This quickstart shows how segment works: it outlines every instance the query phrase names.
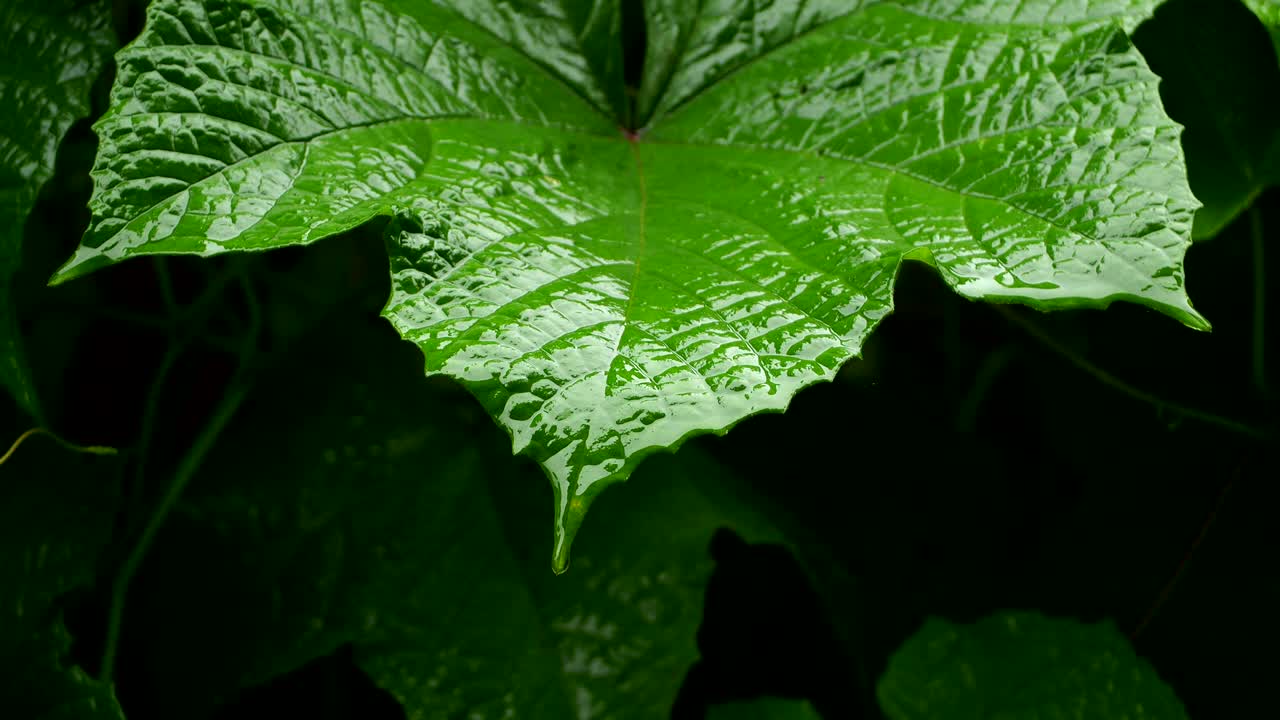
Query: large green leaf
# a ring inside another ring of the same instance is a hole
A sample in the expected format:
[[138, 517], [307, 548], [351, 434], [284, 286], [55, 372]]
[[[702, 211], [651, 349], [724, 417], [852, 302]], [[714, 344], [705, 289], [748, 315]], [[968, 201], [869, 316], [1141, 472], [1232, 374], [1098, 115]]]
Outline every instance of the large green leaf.
[[882, 707], [889, 720], [1112, 720], [1118, 718], [1162, 720], [1186, 719], [1186, 713], [1177, 697], [1111, 623], [1087, 624], [1030, 613], [1008, 612], [990, 616], [970, 625], [957, 625], [933, 617], [895, 653], [877, 688]]
[[112, 532], [118, 498], [118, 461], [70, 453], [46, 438], [34, 437], [24, 443], [0, 470], [0, 595], [0, 707], [0, 714], [13, 720], [124, 720], [110, 686], [93, 680], [67, 658], [72, 641], [62, 621], [61, 595], [93, 583], [98, 557]]
[[[264, 380], [191, 488], [173, 524], [159, 537], [126, 625], [149, 648], [143, 665], [157, 693], [150, 701], [166, 716], [195, 717], [222, 693], [291, 670], [348, 642], [371, 677], [401, 700], [409, 718], [655, 718], [667, 715], [687, 669], [699, 657], [695, 640], [712, 561], [707, 545], [715, 529], [726, 524], [759, 541], [778, 539], [749, 509], [699, 489], [715, 480], [713, 463], [686, 452], [645, 469], [645, 485], [606, 497], [583, 531], [584, 547], [574, 558], [574, 572], [558, 577], [544, 571], [550, 540], [542, 523], [548, 491], [532, 464], [508, 456], [501, 437], [468, 396], [442, 390], [421, 377], [417, 353], [387, 328], [342, 327], [353, 333], [347, 350], [333, 348], [327, 338], [299, 349], [297, 357], [314, 359]], [[306, 432], [278, 432], [306, 417]]]
[[41, 413], [23, 350], [9, 287], [22, 259], [22, 244], [25, 222], [41, 187], [52, 177], [58, 144], [73, 122], [89, 114], [89, 90], [116, 42], [109, 25], [111, 4], [103, 0], [6, 0], [0, 8], [0, 127], [0, 384], [12, 395], [23, 410], [37, 418]]
[[[1184, 295], [1182, 263], [1196, 202], [1187, 186], [1177, 126], [1162, 112], [1153, 75], [1124, 32], [1149, 13], [1150, 1], [918, 0], [909, 3], [771, 4], [723, 0], [692, 14], [661, 2], [650, 20], [654, 47], [682, 47], [674, 66], [654, 59], [639, 100], [652, 119], [634, 134], [603, 113], [580, 69], [615, 67], [593, 39], [584, 55], [564, 58], [567, 28], [504, 40], [470, 3], [357, 0], [157, 0], [141, 37], [121, 53], [112, 106], [101, 122], [92, 228], [54, 281], [64, 281], [122, 258], [155, 253], [211, 254], [310, 242], [385, 215], [394, 286], [384, 314], [425, 354], [426, 370], [459, 378], [552, 480], [557, 514], [556, 568], [566, 566], [570, 541], [595, 494], [629, 474], [643, 457], [701, 432], [723, 432], [751, 413], [783, 410], [797, 389], [832, 376], [891, 308], [893, 279], [905, 258], [927, 260], [961, 295], [1046, 308], [1103, 307], [1118, 299], [1146, 304], [1198, 328], [1208, 327]], [[493, 2], [509, 13], [533, 13], [532, 7]]]
[[1162, 79], [1161, 94], [1170, 115], [1186, 127], [1182, 136], [1191, 187], [1204, 206], [1196, 214], [1192, 233], [1196, 239], [1212, 238], [1240, 213], [1247, 209], [1265, 188], [1280, 182], [1280, 124], [1275, 121], [1273, 99], [1280, 94], [1280, 67], [1272, 47], [1253, 16], [1235, 0], [1170, 0], [1135, 33], [1134, 41]]

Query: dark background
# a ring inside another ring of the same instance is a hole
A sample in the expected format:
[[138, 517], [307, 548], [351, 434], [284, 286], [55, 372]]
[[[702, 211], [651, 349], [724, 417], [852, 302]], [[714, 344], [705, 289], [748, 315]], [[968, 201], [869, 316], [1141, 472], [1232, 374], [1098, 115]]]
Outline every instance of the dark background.
[[[766, 693], [809, 697], [829, 717], [858, 717], [874, 702], [852, 677], [876, 678], [893, 650], [930, 614], [966, 621], [1000, 609], [1025, 608], [1091, 621], [1110, 617], [1177, 692], [1193, 718], [1254, 718], [1275, 713], [1273, 648], [1280, 645], [1280, 526], [1275, 521], [1280, 473], [1275, 442], [1199, 420], [1106, 383], [1093, 367], [1150, 396], [1234, 420], [1275, 436], [1274, 394], [1256, 387], [1251, 372], [1255, 292], [1251, 221], [1260, 221], [1266, 236], [1264, 278], [1277, 266], [1280, 194], [1271, 189], [1219, 236], [1191, 248], [1186, 263], [1190, 296], [1215, 329], [1199, 334], [1140, 306], [1048, 314], [972, 303], [952, 295], [926, 266], [908, 262], [898, 282], [895, 311], [837, 380], [802, 391], [786, 414], [749, 418], [725, 437], [696, 439], [799, 527], [857, 587], [856, 597], [836, 611], [817, 596], [788, 552], [776, 546], [748, 546], [727, 531], [713, 543], [718, 569], [709, 586], [701, 643], [704, 660], [689, 675], [675, 715], [698, 718], [707, 702]], [[87, 121], [74, 127], [60, 154], [58, 171], [30, 220], [19, 294], [29, 348], [51, 424], [66, 436], [119, 447], [135, 447], [152, 382], [169, 345], [156, 263], [135, 260], [51, 291], [42, 282], [73, 249], [85, 225], [95, 140]], [[376, 226], [308, 248], [230, 259], [164, 261], [180, 303], [199, 297], [227, 262], [240, 262], [277, 319], [257, 342], [262, 366], [285, 362], [292, 343], [318, 329], [341, 338], [343, 323], [368, 323], [388, 293], [388, 273]], [[248, 314], [236, 291], [214, 292], [159, 398], [149, 462], [159, 474], [172, 467], [203, 424], [237, 362], [228, 346]], [[398, 705], [363, 677], [345, 649], [225, 705], [219, 717], [403, 717]], [[100, 651], [107, 596], [102, 584], [68, 600], [78, 660], [91, 670]], [[159, 660], [125, 649], [118, 692], [130, 720], [148, 720], [146, 675], [131, 670]], [[118, 524], [127, 538], [154, 502], [154, 489], [137, 488]], [[116, 19], [123, 39], [140, 28], [140, 2], [120, 2]], [[1274, 290], [1265, 299], [1268, 329], [1280, 315]], [[0, 429], [14, 437], [26, 422], [14, 416]], [[104, 108], [109, 77], [100, 82], [96, 110]], [[851, 628], [857, 644], [839, 643]]]

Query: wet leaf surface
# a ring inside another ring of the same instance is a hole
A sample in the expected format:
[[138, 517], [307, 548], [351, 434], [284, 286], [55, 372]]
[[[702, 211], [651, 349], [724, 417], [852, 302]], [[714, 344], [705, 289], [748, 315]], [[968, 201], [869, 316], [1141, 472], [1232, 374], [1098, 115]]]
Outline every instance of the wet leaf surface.
[[159, 0], [140, 39], [121, 53], [112, 108], [96, 127], [103, 143], [95, 172], [94, 221], [79, 250], [54, 279], [60, 283], [123, 258], [156, 253], [212, 254], [308, 243], [385, 216], [393, 287], [384, 315], [425, 355], [426, 370], [460, 379], [513, 439], [514, 450], [540, 462], [552, 481], [556, 511], [555, 568], [564, 570], [573, 537], [595, 495], [628, 476], [645, 456], [701, 433], [722, 433], [750, 414], [783, 410], [798, 389], [832, 377], [891, 309], [893, 281], [906, 258], [930, 262], [953, 290], [968, 298], [1025, 303], [1041, 309], [1103, 307], [1120, 300], [1145, 304], [1196, 328], [1208, 328], [1184, 293], [1182, 261], [1197, 203], [1188, 189], [1176, 125], [1162, 112], [1154, 76], [1126, 35], [1155, 4], [1145, 0], [1087, 2], [938, 0], [905, 3], [717, 4], [694, 14], [660, 2], [649, 19], [650, 54], [676, 47], [674, 62], [653, 61], [643, 76], [637, 106], [646, 126], [625, 131], [615, 112], [620, 49], [609, 38], [614, 5], [605, 2], [552, 5], [351, 0]]

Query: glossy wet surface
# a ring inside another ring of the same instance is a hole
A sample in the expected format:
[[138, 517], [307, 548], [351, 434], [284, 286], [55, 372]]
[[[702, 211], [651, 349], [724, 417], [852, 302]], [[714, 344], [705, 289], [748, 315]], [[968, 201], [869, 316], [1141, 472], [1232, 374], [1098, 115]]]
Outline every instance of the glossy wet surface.
[[412, 2], [160, 0], [141, 39], [122, 52], [113, 108], [101, 122], [93, 224], [80, 250], [55, 279], [63, 281], [123, 258], [152, 253], [210, 254], [305, 244], [387, 215], [393, 289], [385, 313], [401, 334], [424, 350], [426, 369], [464, 381], [523, 452], [543, 465], [556, 492], [556, 569], [566, 567], [571, 540], [596, 493], [629, 475], [643, 457], [699, 433], [724, 432], [749, 414], [784, 409], [799, 388], [832, 377], [891, 308], [893, 280], [906, 257], [930, 262], [952, 288], [968, 297], [1060, 309], [1139, 301], [1199, 329], [1208, 327], [1185, 298], [1182, 264], [1196, 203], [1187, 186], [1177, 127], [1160, 109], [1155, 78], [1124, 33], [1150, 12], [1150, 1], [822, 3], [754, 11], [745, 2], [696, 18], [669, 3], [657, 4], [650, 48], [679, 47], [675, 62], [646, 69], [637, 106], [646, 126], [625, 133], [616, 122], [621, 61], [607, 6], [458, 2], [455, 9]]

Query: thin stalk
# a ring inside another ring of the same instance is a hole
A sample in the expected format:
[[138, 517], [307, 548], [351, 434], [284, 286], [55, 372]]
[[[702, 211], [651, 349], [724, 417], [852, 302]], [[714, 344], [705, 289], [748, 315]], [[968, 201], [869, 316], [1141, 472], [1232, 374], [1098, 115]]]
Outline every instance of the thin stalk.
[[977, 370], [963, 399], [957, 403], [958, 407], [955, 414], [954, 426], [957, 431], [968, 433], [976, 429], [977, 421], [982, 403], [1002, 371], [1007, 367], [1014, 356], [1012, 346], [1006, 344], [989, 353]]
[[101, 681], [109, 682], [113, 677], [122, 624], [124, 606], [130, 583], [140, 567], [152, 543], [171, 511], [221, 433], [244, 399], [249, 384], [238, 378], [233, 381], [192, 446], [183, 458], [169, 485], [138, 540], [125, 560], [114, 582], [108, 618], [106, 641], [99, 674]]
[[1052, 337], [1037, 325], [1011, 309], [995, 304], [996, 309], [1010, 321], [1017, 325], [1042, 344], [1103, 384], [1135, 399], [1153, 406], [1159, 410], [1166, 411], [1189, 418], [1255, 439], [1266, 439], [1269, 435], [1265, 430], [1228, 418], [1166, 400], [1158, 396], [1135, 387], [1097, 366], [1081, 355]]
[[155, 271], [163, 305], [170, 318], [175, 318], [180, 312], [174, 291], [171, 277], [163, 257], [153, 257], [153, 267]]
[[202, 329], [217, 300], [231, 282], [239, 280], [243, 272], [244, 263], [232, 261], [211, 279], [201, 295], [181, 311], [175, 324], [176, 335], [185, 341], [197, 333], [192, 329], [198, 327]]
[[1155, 601], [1129, 635], [1131, 641], [1136, 641], [1165, 605], [1173, 590], [1184, 575], [1191, 561], [1213, 526], [1234, 483], [1234, 478], [1225, 484], [1219, 493], [1213, 509], [1202, 524], [1197, 536], [1184, 554], [1175, 571], [1173, 576], [1162, 588]]
[[247, 273], [241, 272], [238, 279], [245, 300], [248, 316], [248, 326], [240, 352], [242, 358], [251, 356], [255, 351], [263, 320], [262, 306], [256, 289], [251, 278]]
[[[254, 288], [239, 265], [215, 277], [199, 298], [178, 319], [191, 323], [203, 317], [204, 313], [232, 278], [240, 283], [248, 306], [250, 327], [239, 348], [239, 366], [226, 391], [191, 447], [183, 457], [165, 492], [117, 574], [113, 584], [107, 623], [107, 631], [99, 674], [101, 680], [108, 682], [112, 679], [120, 640], [124, 609], [129, 587], [157, 534], [211, 448], [244, 399], [249, 386], [246, 370], [255, 351], [262, 322], [260, 305]], [[146, 451], [153, 431], [159, 396], [166, 376], [185, 346], [196, 333], [189, 331], [172, 339], [150, 390], [139, 446], [140, 453], [135, 492], [140, 493]]]
[[99, 455], [115, 455], [119, 452], [115, 448], [103, 446], [83, 446], [72, 443], [62, 438], [53, 432], [43, 427], [36, 427], [28, 430], [20, 435], [0, 458], [0, 466], [10, 459], [26, 439], [38, 434], [48, 436], [65, 449], [72, 452]]
[[133, 497], [142, 498], [145, 482], [145, 471], [160, 401], [170, 373], [184, 349], [184, 343], [170, 342], [162, 358], [150, 385], [145, 402], [139, 430], [138, 442], [135, 449], [136, 465], [131, 493]]
[[158, 277], [163, 278], [160, 282], [166, 305], [170, 317], [169, 342], [148, 390], [144, 406], [135, 453], [137, 458], [132, 495], [136, 498], [142, 498], [145, 485], [145, 471], [160, 401], [170, 373], [174, 365], [196, 334], [184, 327], [203, 319], [204, 311], [221, 292], [235, 275], [228, 272], [214, 280], [187, 309], [179, 309], [174, 302], [167, 271], [161, 259], [157, 258], [155, 264]]
[[1252, 378], [1256, 389], [1265, 396], [1266, 390], [1265, 365], [1265, 295], [1264, 234], [1262, 213], [1256, 202], [1249, 210], [1251, 231], [1253, 263], [1254, 270], [1252, 344]]

